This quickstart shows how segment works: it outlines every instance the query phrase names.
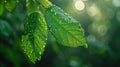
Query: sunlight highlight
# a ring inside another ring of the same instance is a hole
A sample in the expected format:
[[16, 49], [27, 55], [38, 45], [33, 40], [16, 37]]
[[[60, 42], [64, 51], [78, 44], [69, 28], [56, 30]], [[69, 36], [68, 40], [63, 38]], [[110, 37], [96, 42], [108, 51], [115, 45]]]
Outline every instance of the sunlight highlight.
[[79, 0], [77, 0], [75, 3], [75, 8], [80, 11], [84, 9], [85, 7], [85, 5], [83, 1]]

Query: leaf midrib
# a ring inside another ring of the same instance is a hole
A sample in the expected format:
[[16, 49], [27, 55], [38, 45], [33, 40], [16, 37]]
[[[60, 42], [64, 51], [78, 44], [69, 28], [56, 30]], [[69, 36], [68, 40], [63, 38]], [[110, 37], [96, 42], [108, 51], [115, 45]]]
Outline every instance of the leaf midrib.
[[[80, 40], [74, 36], [73, 36], [74, 35], [70, 32], [65, 28], [64, 29], [64, 25], [63, 27], [60, 23], [54, 23], [57, 25], [62, 28], [68, 33], [70, 34], [68, 35], [72, 35], [70, 36], [74, 38], [79, 42], [80, 42]], [[54, 18], [55, 17], [54, 21], [55, 20], [59, 22], [59, 20], [56, 20], [56, 18], [54, 14], [53, 15], [51, 11], [50, 13], [50, 17], [51, 16]], [[62, 22], [61, 19], [60, 22]], [[69, 41], [69, 40], [68, 39], [68, 41]]]

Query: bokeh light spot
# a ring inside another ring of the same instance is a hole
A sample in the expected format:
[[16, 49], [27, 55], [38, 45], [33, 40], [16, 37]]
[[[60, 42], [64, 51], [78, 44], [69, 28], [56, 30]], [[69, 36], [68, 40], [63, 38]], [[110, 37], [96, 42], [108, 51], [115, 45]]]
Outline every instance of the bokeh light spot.
[[120, 0], [113, 0], [113, 5], [116, 7], [120, 7]]
[[84, 9], [85, 7], [85, 5], [83, 1], [79, 0], [77, 0], [75, 3], [75, 8], [80, 11]]

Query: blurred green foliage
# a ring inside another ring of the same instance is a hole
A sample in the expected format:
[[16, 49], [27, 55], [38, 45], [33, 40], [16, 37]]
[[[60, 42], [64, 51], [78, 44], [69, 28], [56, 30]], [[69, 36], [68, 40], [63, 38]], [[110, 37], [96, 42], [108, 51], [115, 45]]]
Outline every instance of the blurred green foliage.
[[50, 35], [47, 37], [49, 38], [47, 43], [46, 50], [43, 55], [41, 61], [39, 61], [35, 64], [31, 64], [27, 59], [25, 55], [21, 52], [23, 52], [20, 48], [20, 42], [21, 36], [23, 33], [24, 26], [23, 25], [26, 14], [25, 0], [19, 0], [19, 2], [15, 9], [11, 12], [10, 12], [2, 6], [0, 2], [0, 67], [6, 67], [10, 66], [15, 67], [39, 67], [37, 66], [46, 67], [118, 67], [120, 66], [119, 61], [120, 63], [120, 30], [119, 32], [120, 26], [120, 0], [81, 0], [84, 2], [85, 6], [84, 10], [80, 11], [77, 10], [74, 6], [76, 0], [49, 0], [52, 2], [58, 6], [59, 6], [76, 19], [80, 22], [84, 30], [85, 34], [88, 44], [89, 47], [87, 49], [82, 47], [74, 48], [66, 47], [59, 44], [56, 41], [51, 34], [49, 33]]

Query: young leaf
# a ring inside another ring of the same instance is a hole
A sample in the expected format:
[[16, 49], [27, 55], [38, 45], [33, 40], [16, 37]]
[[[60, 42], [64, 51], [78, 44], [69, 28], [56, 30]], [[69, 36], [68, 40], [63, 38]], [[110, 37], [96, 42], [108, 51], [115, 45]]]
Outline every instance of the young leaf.
[[83, 30], [82, 32], [82, 28], [79, 23], [79, 22], [74, 19], [66, 13], [61, 9], [58, 7], [54, 5], [49, 7], [46, 9], [46, 11], [45, 16], [47, 24], [51, 32], [57, 40], [57, 41], [66, 46], [76, 47], [79, 46], [83, 46], [87, 47], [86, 41], [84, 35]]
[[13, 12], [13, 9], [17, 6], [18, 2], [18, 0], [5, 0], [5, 6], [7, 10], [11, 12], [12, 10]]
[[43, 54], [46, 42], [47, 36], [47, 26], [43, 16], [40, 12], [33, 12], [35, 13], [31, 13], [26, 19], [25, 26], [25, 35], [22, 36], [22, 47], [26, 55], [27, 55], [31, 62], [36, 63], [34, 62], [38, 59], [39, 61], [42, 54]]

